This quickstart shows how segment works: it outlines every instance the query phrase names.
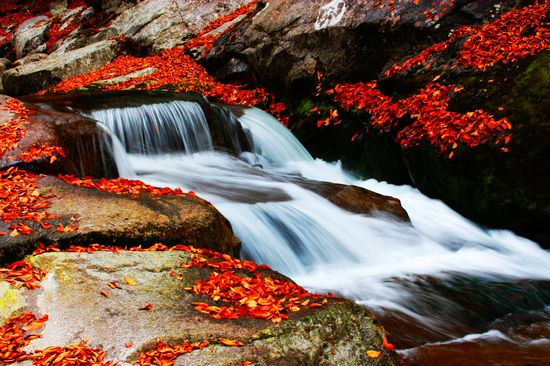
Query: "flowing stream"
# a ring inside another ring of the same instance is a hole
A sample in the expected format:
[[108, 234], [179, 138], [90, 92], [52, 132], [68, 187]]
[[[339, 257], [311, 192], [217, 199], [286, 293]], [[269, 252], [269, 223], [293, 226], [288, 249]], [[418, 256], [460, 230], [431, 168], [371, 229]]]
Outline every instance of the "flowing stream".
[[[114, 145], [118, 169], [127, 178], [137, 178], [154, 185], [176, 187], [193, 191], [211, 202], [229, 219], [237, 236], [243, 243], [241, 256], [266, 264], [290, 277], [310, 290], [333, 293], [357, 301], [377, 314], [401, 353], [410, 364], [457, 365], [465, 364], [542, 365], [550, 359], [550, 254], [535, 243], [506, 231], [486, 230], [460, 216], [440, 201], [431, 199], [410, 186], [397, 186], [373, 180], [360, 180], [344, 170], [339, 164], [314, 159], [291, 133], [269, 114], [254, 108], [227, 107], [234, 113], [251, 143], [251, 150], [234, 154], [215, 147], [205, 115], [197, 103], [182, 101], [90, 110], [86, 114], [103, 123], [121, 142]], [[304, 179], [355, 185], [399, 199], [410, 216], [412, 226], [382, 214], [369, 217], [346, 211], [295, 182]]]

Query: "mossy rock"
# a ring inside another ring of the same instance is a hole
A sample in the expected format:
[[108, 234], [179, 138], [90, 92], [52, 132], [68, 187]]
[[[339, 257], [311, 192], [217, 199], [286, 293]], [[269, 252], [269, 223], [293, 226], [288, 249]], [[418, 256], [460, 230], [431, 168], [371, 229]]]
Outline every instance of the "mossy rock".
[[[141, 252], [121, 251], [116, 253], [109, 252], [83, 253], [47, 253], [25, 258], [31, 265], [47, 273], [38, 290], [23, 290], [23, 310], [32, 312], [38, 316], [48, 314], [49, 318], [40, 332], [43, 336], [32, 341], [27, 350], [31, 351], [50, 346], [60, 346], [77, 343], [86, 338], [90, 347], [100, 347], [108, 353], [106, 358], [128, 366], [137, 359], [140, 353], [154, 348], [157, 338], [171, 344], [208, 340], [209, 344], [206, 348], [180, 356], [175, 365], [235, 365], [246, 360], [258, 365], [398, 365], [397, 354], [382, 347], [384, 330], [375, 318], [364, 308], [348, 300], [332, 298], [322, 307], [291, 313], [289, 319], [277, 324], [265, 319], [246, 318], [217, 320], [194, 310], [192, 303], [197, 301], [213, 303], [212, 299], [184, 290], [200, 279], [207, 279], [214, 269], [181, 266], [191, 260], [191, 254], [184, 251]], [[221, 344], [219, 338], [239, 340], [245, 344], [241, 347], [228, 347]], [[261, 274], [279, 279], [290, 280], [271, 270], [261, 269]], [[380, 357], [373, 359], [366, 355], [367, 350], [381, 350]], [[137, 283], [131, 287], [124, 280], [125, 275]], [[112, 289], [107, 285], [115, 280], [121, 287]], [[154, 305], [149, 311], [139, 310], [147, 303]], [[244, 272], [238, 274], [244, 276], [250, 275]]]

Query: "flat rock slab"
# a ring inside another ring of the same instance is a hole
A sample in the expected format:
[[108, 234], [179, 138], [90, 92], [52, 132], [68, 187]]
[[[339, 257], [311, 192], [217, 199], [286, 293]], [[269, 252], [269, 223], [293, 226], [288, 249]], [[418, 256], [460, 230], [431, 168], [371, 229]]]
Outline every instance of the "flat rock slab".
[[[267, 320], [247, 318], [228, 320], [216, 320], [196, 311], [191, 303], [197, 301], [212, 303], [210, 298], [185, 291], [185, 287], [193, 286], [197, 279], [205, 279], [212, 273], [212, 269], [192, 267], [182, 270], [181, 265], [189, 261], [192, 255], [183, 251], [145, 252], [122, 251], [117, 253], [108, 252], [84, 253], [47, 253], [26, 258], [31, 265], [47, 272], [47, 276], [41, 283], [41, 288], [34, 290], [16, 290], [0, 286], [0, 298], [11, 297], [16, 305], [9, 308], [0, 307], [4, 319], [10, 316], [16, 311], [31, 311], [37, 315], [47, 314], [50, 318], [40, 332], [44, 337], [32, 341], [26, 351], [52, 346], [60, 346], [79, 343], [88, 338], [88, 346], [101, 348], [107, 352], [107, 359], [117, 361], [124, 365], [135, 362], [140, 353], [154, 347], [157, 338], [172, 344], [208, 340], [210, 346], [179, 357], [175, 365], [235, 365], [246, 360], [258, 365], [397, 365], [396, 354], [382, 348], [383, 330], [374, 318], [363, 308], [349, 301], [335, 298], [323, 307], [292, 313], [289, 319], [277, 324]], [[244, 342], [244, 347], [227, 347], [219, 344], [219, 338], [235, 339]], [[379, 358], [371, 359], [365, 354], [370, 348], [383, 351]], [[138, 283], [134, 286], [128, 286], [123, 279], [126, 275]], [[281, 278], [281, 274], [261, 269], [264, 275]], [[122, 289], [112, 289], [106, 285], [115, 280]], [[150, 311], [138, 310], [149, 303], [154, 306]], [[181, 281], [170, 275], [170, 270], [181, 275]], [[101, 295], [103, 290], [109, 297]]]
[[[0, 257], [3, 261], [22, 257], [32, 251], [38, 242], [47, 243], [71, 244], [100, 243], [106, 245], [126, 246], [130, 243], [138, 241], [145, 244], [153, 244], [159, 242], [175, 244], [183, 243], [233, 254], [237, 254], [241, 244], [234, 236], [229, 222], [209, 203], [197, 197], [189, 195], [179, 196], [155, 196], [148, 194], [142, 194], [134, 198], [129, 195], [119, 195], [94, 189], [72, 186], [55, 177], [41, 177], [37, 188], [41, 195], [50, 197], [51, 207], [47, 210], [50, 214], [59, 216], [59, 219], [49, 220], [54, 226], [50, 229], [45, 229], [35, 222], [26, 222], [34, 231], [28, 235], [20, 235], [13, 237], [8, 235], [0, 236]], [[62, 233], [55, 232], [59, 223], [65, 226], [74, 224], [78, 226], [78, 230]], [[10, 232], [11, 222], [0, 222], [0, 231]], [[72, 216], [78, 219], [74, 222], [70, 220]]]

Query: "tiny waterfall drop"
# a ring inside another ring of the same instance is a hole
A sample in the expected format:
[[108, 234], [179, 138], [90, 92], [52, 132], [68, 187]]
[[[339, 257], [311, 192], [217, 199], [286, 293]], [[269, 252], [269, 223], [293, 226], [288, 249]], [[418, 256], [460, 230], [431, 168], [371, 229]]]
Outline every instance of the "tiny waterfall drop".
[[309, 152], [305, 148], [288, 129], [281, 124], [275, 117], [257, 108], [253, 107], [230, 106], [229, 109], [237, 113], [239, 121], [245, 129], [249, 131], [253, 138], [254, 146], [254, 153], [259, 156], [263, 156], [273, 163], [279, 165], [291, 161], [312, 161], [313, 159]]
[[[120, 172], [127, 177], [135, 177], [149, 184], [192, 190], [215, 205], [230, 221], [236, 234], [243, 244], [242, 255], [280, 271], [312, 290], [335, 293], [352, 299], [374, 311], [380, 318], [404, 356], [412, 360], [424, 347], [465, 343], [472, 339], [502, 339], [502, 335], [519, 347], [530, 347], [533, 340], [550, 342], [543, 334], [525, 338], [518, 329], [550, 321], [550, 254], [535, 243], [506, 231], [485, 230], [464, 218], [439, 201], [428, 198], [412, 187], [398, 186], [372, 180], [356, 180], [338, 164], [315, 160], [293, 136], [270, 115], [254, 108], [230, 107], [250, 140], [251, 151], [235, 154], [215, 149], [206, 119], [191, 103], [175, 102], [128, 108], [115, 108], [91, 111], [90, 116], [108, 126], [122, 142], [127, 157], [116, 160]], [[353, 185], [400, 199], [410, 217], [412, 225], [384, 216], [366, 216], [346, 211], [296, 182], [307, 179]], [[173, 149], [175, 135], [185, 149]]]

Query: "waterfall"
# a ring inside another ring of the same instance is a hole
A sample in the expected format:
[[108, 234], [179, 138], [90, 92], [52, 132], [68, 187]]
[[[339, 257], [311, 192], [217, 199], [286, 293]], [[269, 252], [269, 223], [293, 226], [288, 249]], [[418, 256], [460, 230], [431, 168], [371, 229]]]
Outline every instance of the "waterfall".
[[91, 111], [88, 116], [104, 123], [118, 138], [128, 152], [142, 154], [153, 154], [165, 152], [184, 151], [190, 154], [195, 152], [213, 149], [213, 144], [206, 118], [202, 109], [197, 103], [184, 101], [171, 101], [171, 102], [151, 104], [135, 107], [116, 108]]
[[[243, 243], [242, 256], [270, 265], [309, 289], [335, 293], [352, 299], [376, 312], [400, 345], [411, 348], [402, 354], [408, 355], [421, 345], [475, 338], [466, 334], [495, 334], [494, 327], [512, 316], [529, 314], [529, 319], [550, 319], [550, 254], [535, 243], [506, 231], [486, 230], [467, 220], [438, 200], [430, 199], [410, 186], [397, 186], [373, 180], [357, 180], [335, 163], [314, 160], [301, 144], [271, 116], [255, 108], [230, 107], [251, 141], [252, 151], [235, 156], [213, 149], [205, 117], [190, 103], [174, 102], [131, 108], [118, 108], [92, 111], [91, 116], [107, 125], [121, 141], [127, 152], [127, 160], [117, 159], [120, 171], [154, 185], [176, 187], [193, 191], [213, 203], [230, 221], [236, 234]], [[359, 215], [343, 210], [319, 195], [294, 183], [302, 178], [360, 186], [382, 194], [399, 198], [410, 217], [412, 226], [387, 217]], [[184, 148], [173, 152], [175, 135], [182, 141]], [[411, 327], [411, 332], [399, 332], [404, 323]]]

